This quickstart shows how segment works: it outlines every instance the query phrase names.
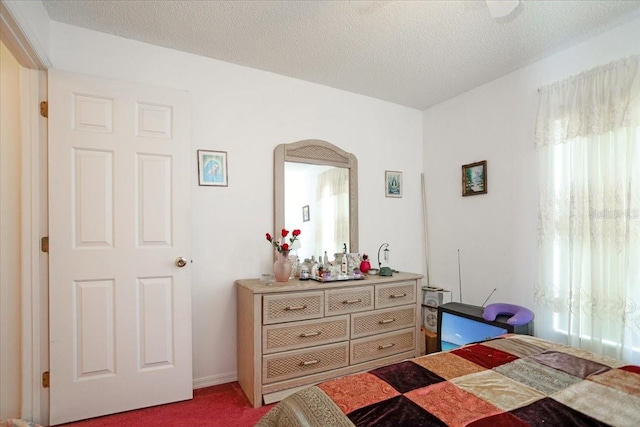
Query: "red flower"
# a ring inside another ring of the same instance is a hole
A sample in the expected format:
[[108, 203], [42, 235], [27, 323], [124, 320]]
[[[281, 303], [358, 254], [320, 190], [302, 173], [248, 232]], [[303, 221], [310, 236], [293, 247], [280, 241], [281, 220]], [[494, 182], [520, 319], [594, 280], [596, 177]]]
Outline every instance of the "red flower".
[[279, 241], [275, 240], [270, 233], [266, 233], [266, 238], [274, 247], [278, 252], [288, 252], [291, 248], [293, 244], [301, 233], [300, 229], [296, 229], [291, 232], [291, 238], [290, 236], [287, 243], [285, 238], [289, 235], [289, 231], [284, 228], [281, 231], [281, 237]]

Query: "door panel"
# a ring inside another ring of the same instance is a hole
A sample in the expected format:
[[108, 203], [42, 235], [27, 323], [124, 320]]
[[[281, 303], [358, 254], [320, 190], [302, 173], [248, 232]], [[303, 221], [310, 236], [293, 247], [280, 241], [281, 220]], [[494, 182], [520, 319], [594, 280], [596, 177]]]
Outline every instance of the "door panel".
[[192, 398], [190, 267], [176, 267], [175, 258], [189, 258], [189, 204], [190, 100], [187, 92], [77, 75], [53, 70], [49, 74], [50, 320], [50, 419], [51, 425]]
[[75, 248], [100, 247], [113, 247], [113, 212], [113, 152], [79, 149], [73, 149], [72, 175], [73, 179], [71, 190], [73, 194], [71, 210], [75, 214], [72, 216]]

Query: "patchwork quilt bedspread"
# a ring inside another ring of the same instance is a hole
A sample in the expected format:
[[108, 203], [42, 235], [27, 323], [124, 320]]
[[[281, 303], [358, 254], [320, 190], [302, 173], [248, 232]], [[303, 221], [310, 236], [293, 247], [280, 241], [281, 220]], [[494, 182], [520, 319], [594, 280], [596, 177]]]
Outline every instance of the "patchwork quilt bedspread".
[[471, 426], [475, 427], [526, 426], [640, 426], [640, 367], [629, 365], [582, 350], [523, 335], [508, 335], [493, 340], [400, 362], [366, 372], [324, 382], [293, 394], [277, 404], [257, 423], [259, 427], [325, 426], [394, 427], [429, 426]]

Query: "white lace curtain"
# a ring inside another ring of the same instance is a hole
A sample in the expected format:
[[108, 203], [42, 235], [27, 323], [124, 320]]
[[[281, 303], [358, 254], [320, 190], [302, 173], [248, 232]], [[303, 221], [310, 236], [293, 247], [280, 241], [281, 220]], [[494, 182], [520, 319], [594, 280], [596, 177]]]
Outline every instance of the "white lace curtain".
[[640, 63], [638, 55], [597, 68], [547, 87], [541, 91], [535, 140], [539, 161], [539, 275], [536, 287], [536, 335], [640, 365]]
[[342, 253], [342, 248], [345, 243], [349, 246], [349, 182], [348, 169], [335, 167], [324, 172], [318, 177], [316, 195], [318, 208], [321, 213], [322, 221], [316, 223], [315, 237], [314, 241], [315, 245], [314, 250], [316, 254], [323, 254], [325, 250], [332, 260], [335, 253]]

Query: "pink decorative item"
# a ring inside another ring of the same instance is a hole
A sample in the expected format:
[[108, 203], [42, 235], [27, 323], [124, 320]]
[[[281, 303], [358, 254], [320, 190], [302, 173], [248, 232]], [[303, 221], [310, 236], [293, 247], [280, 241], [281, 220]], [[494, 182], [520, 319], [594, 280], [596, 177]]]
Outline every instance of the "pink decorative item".
[[276, 252], [277, 259], [274, 263], [274, 275], [277, 282], [288, 282], [291, 272], [292, 268], [292, 264], [288, 256], [289, 254], [287, 250], [282, 252]]
[[370, 263], [368, 260], [368, 255], [364, 254], [363, 255], [363, 259], [361, 263], [360, 264], [360, 271], [364, 274], [366, 274], [370, 268], [371, 268]]

